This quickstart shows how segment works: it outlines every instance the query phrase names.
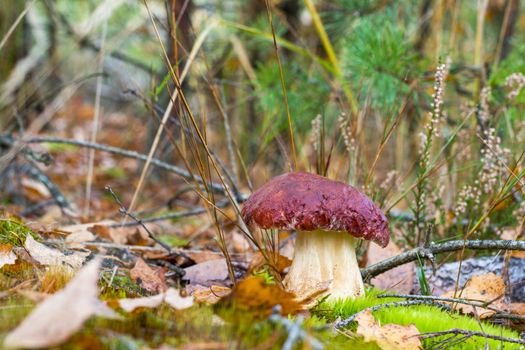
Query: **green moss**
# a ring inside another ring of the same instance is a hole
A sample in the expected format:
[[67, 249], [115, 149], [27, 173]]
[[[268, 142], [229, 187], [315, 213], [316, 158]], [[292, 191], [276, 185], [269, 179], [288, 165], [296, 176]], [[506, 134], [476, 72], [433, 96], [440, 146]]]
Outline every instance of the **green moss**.
[[187, 239], [183, 239], [173, 235], [162, 235], [158, 237], [161, 241], [167, 244], [172, 247], [182, 247], [186, 246], [189, 242]]
[[[393, 323], [403, 325], [414, 324], [421, 333], [445, 331], [454, 328], [476, 331], [481, 331], [480, 324], [477, 320], [472, 317], [448, 312], [432, 306], [419, 305], [417, 306], [386, 308], [378, 310], [373, 313], [376, 319], [382, 324]], [[323, 318], [328, 322], [332, 322], [338, 317], [344, 319], [364, 309], [372, 306], [391, 302], [402, 301], [402, 299], [392, 298], [377, 298], [377, 296], [385, 291], [370, 289], [365, 296], [352, 300], [349, 299], [330, 303], [324, 303], [316, 308], [315, 314]], [[519, 333], [509, 329], [491, 324], [487, 322], [481, 322], [484, 333], [513, 338], [519, 338]], [[474, 337], [449, 349], [477, 349], [484, 348], [486, 339], [478, 337]], [[496, 341], [490, 341], [489, 348], [498, 348], [501, 344]], [[505, 348], [512, 349], [520, 347], [515, 344], [506, 343]], [[439, 341], [439, 337], [432, 340], [428, 340], [423, 344], [427, 346], [434, 342]]]
[[13, 246], [23, 246], [26, 238], [29, 233], [34, 239], [38, 241], [40, 240], [39, 236], [24, 224], [20, 218], [0, 213], [0, 244], [9, 244]]

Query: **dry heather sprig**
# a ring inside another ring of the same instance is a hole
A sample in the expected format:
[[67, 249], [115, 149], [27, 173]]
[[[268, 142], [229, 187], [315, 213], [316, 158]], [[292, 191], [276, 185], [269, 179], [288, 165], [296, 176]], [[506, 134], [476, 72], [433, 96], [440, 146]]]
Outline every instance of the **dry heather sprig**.
[[425, 221], [428, 216], [428, 210], [427, 203], [429, 188], [427, 173], [429, 169], [430, 154], [434, 137], [439, 137], [439, 127], [444, 118], [443, 110], [445, 82], [448, 70], [449, 61], [448, 58], [445, 62], [438, 65], [435, 75], [434, 92], [432, 96], [430, 119], [424, 130], [420, 135], [421, 139], [420, 160], [417, 176], [417, 185], [415, 189], [415, 208], [413, 209], [415, 220], [414, 227], [417, 234], [417, 242], [419, 245], [425, 226]]
[[481, 150], [481, 156], [482, 168], [480, 176], [480, 183], [483, 189], [486, 193], [490, 193], [495, 189], [499, 179], [506, 173], [505, 160], [511, 152], [507, 149], [502, 147], [500, 137], [496, 135], [496, 130], [493, 128], [488, 128], [482, 137], [483, 139], [484, 146]]
[[314, 150], [318, 152], [318, 145], [320, 141], [321, 125], [321, 118], [322, 118], [320, 114], [319, 114], [311, 121], [312, 129], [311, 142], [312, 142]]
[[356, 148], [355, 139], [353, 136], [353, 134], [345, 114], [343, 111], [338, 118], [337, 121], [342, 135], [346, 150], [350, 153], [350, 152], [354, 152]]
[[491, 93], [491, 88], [488, 86], [486, 86], [481, 90], [480, 95], [480, 107], [479, 116], [480, 120], [485, 126], [487, 122], [488, 122], [490, 113], [488, 100]]
[[516, 72], [517, 73], [513, 73], [506, 78], [505, 82], [505, 86], [510, 89], [510, 91], [507, 95], [508, 99], [512, 100], [513, 99], [517, 97], [521, 90], [525, 85], [525, 77], [522, 73]]
[[457, 203], [454, 212], [455, 216], [461, 216], [466, 214], [467, 207], [469, 202], [472, 202], [475, 206], [479, 206], [480, 202], [481, 194], [479, 187], [479, 182], [476, 180], [474, 185], [467, 185], [463, 186], [463, 187], [459, 193]]
[[381, 183], [379, 187], [383, 190], [387, 190], [393, 187], [398, 187], [399, 183], [399, 172], [396, 170], [392, 170], [387, 173], [385, 178], [383, 182]]

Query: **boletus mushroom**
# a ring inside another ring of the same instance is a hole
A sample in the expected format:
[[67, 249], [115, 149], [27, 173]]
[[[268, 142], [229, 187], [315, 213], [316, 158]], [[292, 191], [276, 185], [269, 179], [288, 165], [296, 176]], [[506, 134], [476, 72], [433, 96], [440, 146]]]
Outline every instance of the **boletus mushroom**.
[[263, 229], [297, 230], [293, 261], [283, 282], [285, 288], [299, 296], [309, 296], [328, 282], [329, 288], [323, 295], [330, 294], [330, 299], [353, 298], [364, 294], [364, 287], [355, 253], [355, 238], [374, 241], [384, 248], [389, 242], [388, 221], [380, 209], [365, 195], [352, 186], [317, 175], [303, 172], [294, 172], [277, 176], [254, 192], [246, 202], [242, 211], [243, 220], [250, 226], [257, 226]]

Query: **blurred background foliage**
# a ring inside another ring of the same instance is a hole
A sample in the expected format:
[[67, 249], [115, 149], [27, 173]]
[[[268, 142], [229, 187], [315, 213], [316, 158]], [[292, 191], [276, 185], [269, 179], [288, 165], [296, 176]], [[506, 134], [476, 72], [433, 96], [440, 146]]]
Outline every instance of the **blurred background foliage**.
[[[102, 101], [105, 116], [119, 112], [140, 123], [130, 123], [127, 147], [147, 154], [169, 98], [176, 88], [163, 53], [163, 47], [174, 71], [180, 74], [188, 63], [188, 74], [182, 85], [185, 98], [211, 149], [236, 171], [242, 191], [264, 183], [272, 176], [294, 168], [286, 107], [288, 103], [297, 155], [297, 169], [321, 172], [359, 187], [373, 197], [387, 211], [395, 225], [408, 229], [395, 237], [409, 245], [417, 244], [417, 225], [436, 224], [435, 240], [475, 234], [494, 236], [522, 222], [525, 209], [522, 201], [524, 132], [525, 10], [518, 0], [324, 1], [264, 1], [150, 0], [146, 2], [126, 0], [39, 0], [31, 1], [7, 1], [0, 10], [0, 32], [6, 43], [1, 49], [0, 125], [4, 134], [19, 136], [45, 113], [47, 119], [39, 133], [60, 135], [60, 126], [52, 120], [72, 100], [93, 104], [97, 76], [103, 74]], [[195, 172], [203, 168], [204, 150], [179, 125], [190, 128], [189, 113], [179, 98], [168, 125], [168, 134], [156, 156]], [[436, 86], [435, 72], [440, 64], [445, 64], [446, 77], [443, 86]], [[189, 56], [200, 35], [204, 35], [203, 46], [194, 57]], [[429, 143], [425, 135], [433, 118], [437, 121]], [[61, 136], [88, 138], [87, 129]], [[435, 111], [436, 94], [444, 101], [438, 116]], [[11, 34], [8, 30], [26, 8], [24, 16]], [[276, 58], [272, 30], [276, 36], [280, 65]], [[133, 179], [137, 173], [127, 172], [122, 181]], [[79, 118], [74, 109], [67, 109], [71, 119]], [[209, 171], [207, 177], [218, 180], [216, 172]], [[105, 60], [101, 69], [97, 66], [102, 53]], [[421, 161], [426, 148], [430, 160]], [[273, 29], [267, 13], [271, 12]]]

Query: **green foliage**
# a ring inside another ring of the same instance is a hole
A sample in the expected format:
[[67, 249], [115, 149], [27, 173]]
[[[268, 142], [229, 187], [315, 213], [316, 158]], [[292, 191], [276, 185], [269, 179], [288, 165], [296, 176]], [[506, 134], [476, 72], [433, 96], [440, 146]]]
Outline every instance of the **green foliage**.
[[[286, 86], [288, 102], [293, 122], [294, 132], [303, 133], [310, 129], [312, 119], [326, 108], [326, 102], [329, 91], [329, 87], [319, 74], [314, 71], [307, 71], [302, 63], [292, 60], [283, 60], [283, 70]], [[254, 94], [257, 98], [257, 111], [262, 117], [262, 123], [257, 127], [256, 134], [266, 134], [263, 144], [273, 139], [277, 133], [287, 130], [287, 121], [285, 113], [284, 97], [282, 91], [277, 63], [272, 61], [267, 64], [261, 64], [257, 66], [257, 81]]]
[[375, 15], [364, 17], [359, 21], [354, 29], [342, 44], [341, 60], [344, 68], [346, 77], [350, 80], [355, 91], [360, 91], [362, 99], [370, 97], [373, 105], [378, 108], [389, 110], [393, 106], [394, 102], [408, 93], [410, 78], [419, 76], [416, 54], [411, 43], [407, 39], [404, 30], [396, 20], [396, 14], [393, 8]]

